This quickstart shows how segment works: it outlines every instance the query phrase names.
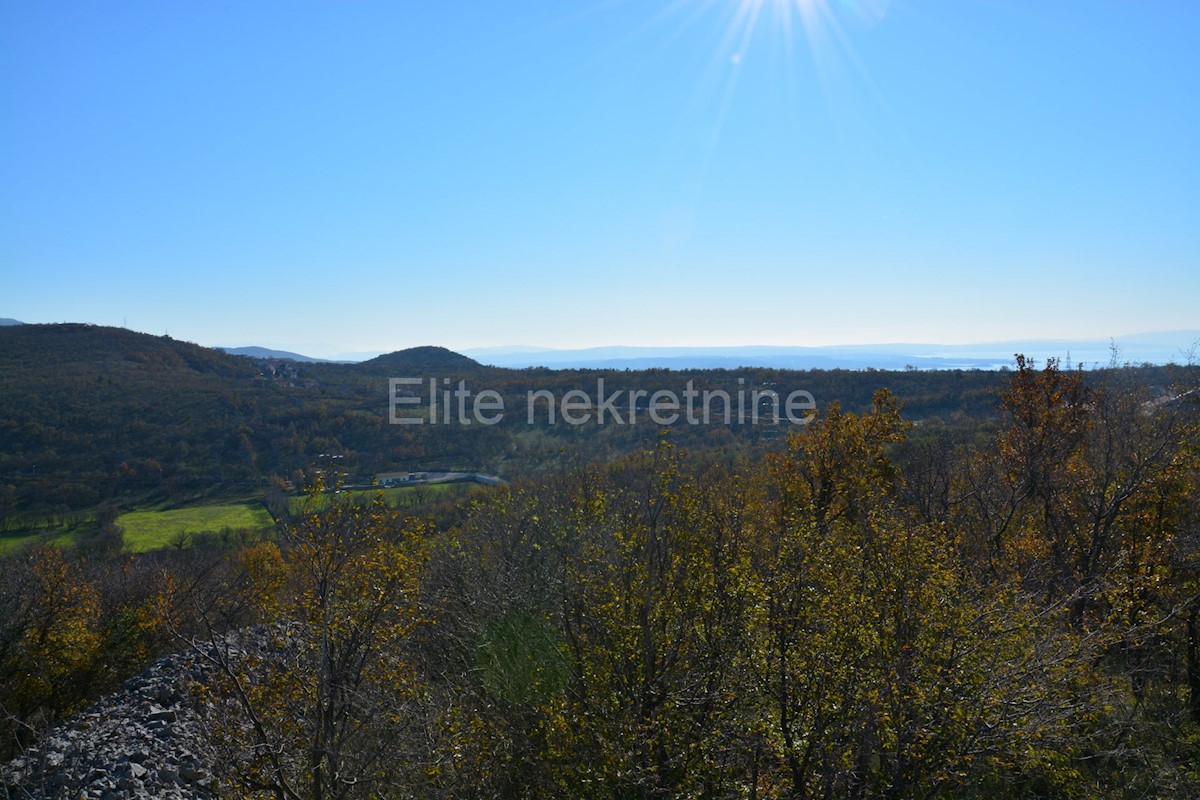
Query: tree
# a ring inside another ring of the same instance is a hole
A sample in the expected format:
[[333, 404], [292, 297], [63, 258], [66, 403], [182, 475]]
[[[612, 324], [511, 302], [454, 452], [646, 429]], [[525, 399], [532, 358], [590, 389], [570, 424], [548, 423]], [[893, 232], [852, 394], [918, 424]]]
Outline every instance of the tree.
[[680, 456], [669, 443], [661, 440], [654, 451], [620, 462], [577, 499], [576, 506], [584, 511], [572, 532], [577, 541], [567, 565], [568, 576], [561, 616], [576, 672], [568, 693], [570, 717], [580, 721], [583, 735], [575, 739], [571, 785], [586, 786], [588, 796], [644, 797], [719, 796], [734, 793], [749, 770], [757, 746], [746, 643], [753, 635], [750, 557], [757, 531], [753, 520], [757, 492], [716, 471], [696, 479], [684, 475]]
[[48, 724], [76, 709], [89, 697], [100, 675], [103, 640], [96, 591], [58, 547], [37, 546], [5, 559], [0, 571], [0, 687], [5, 688], [0, 698], [0, 755], [25, 745]]
[[[267, 792], [278, 798], [351, 798], [376, 796], [419, 769], [422, 760], [404, 748], [417, 739], [414, 732], [421, 724], [417, 682], [405, 645], [418, 619], [418, 578], [423, 530], [419, 524], [404, 522], [379, 499], [367, 507], [341, 495], [327, 496], [314, 489], [307, 512], [283, 529], [283, 548], [263, 544], [241, 555], [241, 585], [271, 606], [259, 610], [271, 624], [230, 633], [211, 625], [205, 639], [191, 642], [195, 653], [218, 670], [219, 679], [208, 692], [214, 745], [224, 754], [225, 780], [252, 792]], [[212, 613], [199, 609], [206, 620]]]
[[762, 609], [755, 653], [771, 758], [768, 787], [794, 797], [962, 797], [972, 786], [988, 797], [1006, 780], [1060, 782], [1060, 766], [1070, 760], [1072, 737], [1086, 737], [1078, 722], [1079, 696], [1088, 691], [1087, 649], [1060, 631], [1057, 618], [1030, 604], [1018, 593], [984, 590], [961, 567], [958, 533], [906, 506], [907, 484], [890, 458], [890, 448], [902, 441], [906, 427], [891, 399], [883, 393], [870, 414], [861, 416], [835, 409], [811, 429], [791, 439], [788, 452], [769, 460], [771, 538], [755, 558]]

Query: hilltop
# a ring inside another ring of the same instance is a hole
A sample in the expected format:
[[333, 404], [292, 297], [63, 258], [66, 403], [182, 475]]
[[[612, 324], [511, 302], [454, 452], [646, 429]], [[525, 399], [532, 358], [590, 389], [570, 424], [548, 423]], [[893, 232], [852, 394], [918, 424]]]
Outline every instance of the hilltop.
[[395, 376], [428, 374], [449, 372], [474, 373], [484, 369], [480, 363], [468, 357], [439, 346], [419, 346], [387, 354], [353, 365], [354, 371], [365, 374]]

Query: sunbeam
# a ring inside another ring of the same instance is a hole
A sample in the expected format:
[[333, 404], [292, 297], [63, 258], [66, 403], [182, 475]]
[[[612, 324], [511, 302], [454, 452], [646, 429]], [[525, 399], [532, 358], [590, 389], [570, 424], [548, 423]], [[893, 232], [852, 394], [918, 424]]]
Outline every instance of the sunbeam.
[[753, 65], [756, 80], [764, 75], [762, 64], [773, 40], [784, 57], [766, 71], [776, 70], [776, 78], [786, 85], [789, 102], [803, 113], [798, 87], [806, 71], [814, 76], [825, 99], [825, 110], [835, 127], [848, 127], [841, 112], [850, 102], [854, 82], [867, 90], [881, 107], [885, 106], [846, 29], [877, 26], [886, 16], [891, 0], [673, 0], [648, 22], [648, 27], [666, 28], [674, 38], [706, 18], [715, 21], [717, 33], [705, 76], [698, 80], [695, 107], [707, 107], [705, 126], [708, 130], [694, 185], [703, 185], [717, 153], [741, 86], [749, 78], [744, 76]]

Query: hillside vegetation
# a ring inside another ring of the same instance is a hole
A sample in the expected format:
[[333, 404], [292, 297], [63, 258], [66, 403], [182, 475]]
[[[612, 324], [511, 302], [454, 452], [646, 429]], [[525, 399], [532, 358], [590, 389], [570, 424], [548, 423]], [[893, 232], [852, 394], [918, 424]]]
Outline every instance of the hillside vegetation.
[[[758, 449], [683, 448], [667, 428], [642, 450], [600, 463], [562, 462], [553, 471], [473, 493], [452, 509], [399, 509], [314, 485], [308, 503], [284, 513], [273, 537], [132, 555], [40, 546], [9, 556], [0, 572], [0, 718], [9, 753], [33, 741], [44, 727], [131, 674], [156, 653], [185, 648], [208, 675], [189, 700], [202, 719], [214, 790], [221, 796], [316, 798], [798, 798], [1174, 798], [1200, 795], [1200, 540], [1200, 430], [1195, 393], [1156, 394], [1135, 368], [1091, 376], [1017, 359], [988, 422], [905, 419], [895, 394], [880, 389], [865, 410], [827, 403], [815, 422]], [[249, 630], [259, 643], [247, 650], [231, 632]]]
[[[835, 399], [847, 410], [866, 410], [876, 389], [890, 388], [909, 419], [964, 417], [976, 420], [993, 418], [1005, 375], [986, 371], [907, 372], [791, 371], [756, 369], [699, 371], [505, 370], [485, 367], [442, 348], [422, 347], [390, 354], [359, 364], [309, 364], [235, 356], [184, 342], [112, 328], [80, 325], [26, 325], [0, 328], [0, 533], [26, 533], [43, 528], [100, 528], [122, 510], [187, 504], [265, 491], [270, 477], [300, 485], [322, 456], [336, 455], [349, 483], [369, 483], [373, 474], [392, 470], [473, 469], [515, 478], [552, 470], [561, 463], [601, 461], [644, 449], [658, 433], [643, 411], [637, 424], [549, 424], [542, 413], [530, 425], [525, 410], [529, 391], [545, 390], [560, 398], [573, 389], [596, 395], [597, 380], [604, 380], [608, 391], [683, 392], [689, 379], [698, 387], [735, 392], [748, 389], [811, 392], [819, 409]], [[389, 425], [390, 377], [411, 377], [498, 391], [509, 411], [497, 425]], [[737, 424], [674, 425], [674, 440], [691, 448], [751, 448], [777, 445], [788, 426]], [[1139, 368], [1137, 381], [1159, 392], [1181, 377], [1169, 368]]]

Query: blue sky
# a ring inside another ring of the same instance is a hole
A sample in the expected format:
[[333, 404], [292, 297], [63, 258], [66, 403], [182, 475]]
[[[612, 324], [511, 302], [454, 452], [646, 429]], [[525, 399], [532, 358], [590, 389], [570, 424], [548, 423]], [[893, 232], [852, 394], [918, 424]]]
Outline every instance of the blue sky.
[[1104, 338], [1140, 331], [1200, 327], [1200, 2], [1181, 0], [584, 0], [255, 2], [75, 2], [0, 0], [0, 315], [30, 322], [80, 321], [117, 325], [211, 345], [255, 344], [331, 352], [392, 350], [408, 346], [811, 345], [913, 341], [955, 343], [1026, 338]]

